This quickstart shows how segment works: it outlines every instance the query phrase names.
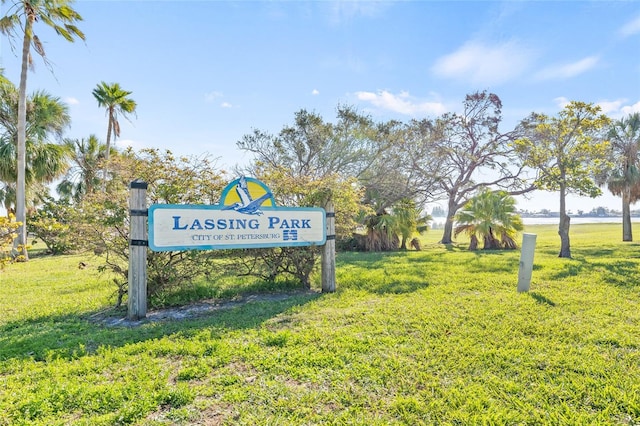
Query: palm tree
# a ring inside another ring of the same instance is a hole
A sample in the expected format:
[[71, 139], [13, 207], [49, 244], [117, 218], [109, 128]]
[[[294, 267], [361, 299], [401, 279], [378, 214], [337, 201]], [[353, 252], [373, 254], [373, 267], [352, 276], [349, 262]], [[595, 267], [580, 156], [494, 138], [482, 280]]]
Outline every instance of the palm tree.
[[479, 238], [483, 238], [483, 250], [503, 248], [514, 249], [518, 246], [514, 240], [516, 233], [523, 230], [523, 224], [520, 216], [516, 214], [516, 200], [505, 191], [493, 191], [489, 189], [485, 189], [466, 203], [462, 210], [457, 213], [455, 219], [458, 224], [453, 232], [455, 236], [465, 232], [470, 238], [469, 250], [477, 250]]
[[108, 125], [106, 141], [106, 154], [103, 174], [105, 179], [107, 178], [109, 155], [111, 147], [111, 137], [113, 133], [114, 139], [120, 136], [120, 125], [118, 119], [119, 114], [128, 119], [128, 114], [134, 114], [137, 106], [136, 102], [132, 99], [128, 97], [132, 92], [123, 90], [118, 83], [114, 83], [108, 84], [103, 81], [97, 85], [97, 86], [92, 92], [100, 107], [106, 108], [106, 114], [108, 118]]
[[85, 36], [74, 24], [83, 18], [70, 6], [73, 0], [14, 0], [5, 16], [0, 19], [0, 32], [12, 38], [22, 39], [22, 51], [17, 124], [17, 166], [16, 199], [16, 221], [23, 223], [18, 230], [18, 235], [15, 246], [22, 247], [21, 254], [25, 260], [29, 260], [26, 248], [26, 159], [27, 127], [27, 68], [32, 65], [31, 46], [44, 60], [45, 56], [44, 46], [34, 31], [34, 23], [43, 22], [50, 27], [59, 35], [72, 43], [77, 38], [84, 40]]
[[616, 167], [607, 181], [607, 186], [611, 194], [622, 197], [623, 226], [623, 241], [633, 241], [630, 209], [630, 205], [640, 200], [640, 113], [634, 113], [613, 123], [609, 130], [608, 135], [613, 156]]
[[414, 200], [408, 198], [404, 198], [395, 203], [391, 208], [390, 212], [385, 209], [378, 209], [376, 214], [368, 216], [363, 220], [367, 233], [363, 240], [362, 245], [365, 251], [390, 251], [400, 249], [407, 250], [407, 242], [411, 236], [424, 230], [431, 219], [430, 215], [421, 216]]
[[[46, 183], [38, 182], [34, 182], [27, 186], [26, 197], [26, 210], [28, 214], [35, 211], [43, 203], [50, 199], [49, 187]], [[15, 183], [2, 183], [3, 186], [0, 189], [0, 205], [6, 209], [8, 216], [15, 215], [16, 189]]]
[[[29, 97], [27, 103], [24, 183], [25, 187], [24, 200], [25, 216], [28, 199], [27, 194], [40, 192], [35, 190], [37, 185], [49, 183], [63, 174], [67, 168], [67, 151], [62, 145], [46, 142], [52, 137], [60, 137], [70, 123], [68, 108], [59, 98], [50, 95], [43, 91], [37, 91]], [[18, 92], [14, 86], [9, 84], [0, 85], [0, 127], [2, 131], [0, 138], [0, 180], [4, 185], [3, 194], [4, 204], [8, 211], [13, 210], [17, 211], [21, 197], [18, 183], [20, 170], [17, 166], [18, 150]]]
[[393, 208], [393, 215], [397, 220], [398, 231], [401, 237], [400, 249], [405, 250], [407, 249], [407, 241], [417, 233], [426, 229], [429, 221], [432, 219], [430, 215], [421, 216], [420, 211], [416, 206], [415, 201], [407, 198], [405, 198], [396, 203]]
[[100, 185], [100, 178], [99, 174], [101, 163], [106, 156], [106, 145], [101, 143], [95, 135], [90, 135], [88, 139], [65, 139], [64, 145], [71, 154], [71, 166], [64, 178], [57, 187], [57, 190], [63, 199], [68, 200], [72, 199], [76, 202], [80, 201], [84, 195], [94, 192]]
[[398, 236], [398, 222], [397, 218], [387, 212], [384, 208], [383, 210], [366, 218], [364, 223], [367, 233], [364, 239], [364, 247], [365, 251], [390, 251], [399, 249], [400, 240]]

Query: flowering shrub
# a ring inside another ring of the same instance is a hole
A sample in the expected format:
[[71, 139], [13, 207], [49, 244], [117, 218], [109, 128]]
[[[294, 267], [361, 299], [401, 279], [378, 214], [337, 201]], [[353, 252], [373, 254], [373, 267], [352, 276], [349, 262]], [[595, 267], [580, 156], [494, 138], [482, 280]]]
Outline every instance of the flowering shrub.
[[0, 217], [0, 269], [3, 269], [5, 265], [13, 260], [12, 252], [13, 248], [13, 242], [17, 236], [16, 231], [21, 224], [20, 222], [15, 222], [15, 218], [11, 215], [8, 217]]

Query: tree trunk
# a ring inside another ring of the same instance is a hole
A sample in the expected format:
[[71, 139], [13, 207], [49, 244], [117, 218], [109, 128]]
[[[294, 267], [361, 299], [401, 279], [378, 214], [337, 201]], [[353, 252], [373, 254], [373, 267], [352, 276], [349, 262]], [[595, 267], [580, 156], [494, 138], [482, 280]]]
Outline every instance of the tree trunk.
[[402, 236], [400, 247], [400, 250], [407, 250], [407, 240], [408, 238], [404, 236]]
[[491, 228], [490, 228], [488, 234], [484, 235], [484, 243], [483, 250], [494, 250], [500, 248], [498, 241], [495, 237]]
[[570, 217], [566, 213], [566, 192], [564, 186], [561, 185], [560, 194], [560, 221], [558, 233], [561, 239], [561, 249], [558, 257], [565, 258], [571, 258], [570, 243], [569, 233], [570, 225]]
[[108, 126], [106, 144], [106, 149], [105, 158], [102, 176], [102, 191], [106, 193], [106, 188], [109, 164], [110, 146], [112, 130], [113, 122], [112, 113], [113, 112], [109, 111], [108, 118]]
[[631, 219], [630, 206], [631, 188], [627, 186], [623, 191], [622, 196], [622, 201], [623, 237], [623, 242], [629, 242], [633, 241], [632, 232], [632, 226]]
[[469, 250], [472, 251], [474, 251], [478, 249], [478, 240], [476, 235], [474, 234], [472, 234], [470, 238]]
[[109, 162], [110, 151], [111, 137], [112, 133], [113, 121], [112, 113], [113, 112], [109, 111], [108, 123], [108, 127], [106, 141], [106, 143], [105, 162]]
[[17, 170], [16, 193], [16, 221], [23, 223], [18, 229], [18, 233], [14, 245], [18, 250], [18, 255], [22, 256], [21, 260], [28, 261], [27, 242], [26, 199], [26, 126], [27, 70], [29, 61], [29, 57], [32, 27], [31, 17], [27, 16], [25, 24], [25, 30], [23, 42], [21, 72], [20, 77], [19, 90], [17, 138]]
[[446, 219], [444, 226], [444, 230], [442, 238], [440, 242], [442, 244], [451, 244], [452, 242], [453, 224], [454, 226], [454, 218], [456, 211], [455, 203], [450, 199], [448, 205], [448, 209]]

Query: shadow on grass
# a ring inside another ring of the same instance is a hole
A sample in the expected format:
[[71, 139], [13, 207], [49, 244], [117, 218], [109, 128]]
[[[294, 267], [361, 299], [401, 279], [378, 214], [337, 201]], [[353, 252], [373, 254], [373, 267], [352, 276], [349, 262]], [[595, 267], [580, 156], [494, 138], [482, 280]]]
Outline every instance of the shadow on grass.
[[556, 270], [548, 272], [548, 279], [555, 280], [560, 280], [567, 279], [589, 274], [597, 274], [602, 280], [602, 282], [622, 288], [634, 289], [640, 287], [640, 253], [634, 250], [622, 251], [605, 248], [580, 248], [572, 250], [573, 257], [570, 259], [560, 259]]
[[584, 261], [580, 263], [576, 263], [574, 262], [563, 265], [561, 270], [556, 271], [550, 275], [550, 279], [555, 280], [560, 280], [579, 275], [581, 272], [585, 271], [585, 267], [586, 265]]
[[15, 359], [32, 359], [38, 361], [60, 358], [71, 359], [94, 353], [101, 347], [119, 347], [176, 334], [185, 337], [199, 333], [204, 329], [210, 330], [212, 337], [220, 336], [229, 331], [254, 328], [266, 321], [294, 307], [305, 304], [318, 297], [319, 293], [307, 293], [279, 300], [253, 301], [204, 314], [177, 320], [144, 321], [136, 326], [107, 326], [105, 322], [94, 320], [103, 313], [96, 312], [82, 315], [69, 315], [49, 316], [19, 321], [14, 321], [0, 326], [0, 360]]
[[633, 289], [640, 287], [640, 267], [639, 262], [626, 260], [624, 261], [617, 261], [614, 263], [610, 262], [594, 261], [590, 262], [592, 267], [600, 269], [605, 275], [604, 280], [605, 282], [619, 287]]
[[429, 283], [421, 276], [416, 276], [409, 278], [405, 276], [398, 278], [390, 274], [385, 272], [383, 281], [378, 283], [368, 283], [367, 289], [369, 292], [381, 295], [388, 294], [400, 294], [411, 293], [425, 288], [429, 286]]
[[336, 266], [342, 266], [346, 265], [357, 266], [365, 268], [369, 268], [387, 264], [395, 258], [406, 258], [407, 254], [412, 253], [417, 253], [414, 251], [394, 251], [390, 252], [339, 252], [336, 258]]
[[555, 302], [554, 302], [546, 297], [536, 292], [529, 292], [530, 296], [537, 302], [540, 304], [545, 304], [553, 307], [556, 306]]

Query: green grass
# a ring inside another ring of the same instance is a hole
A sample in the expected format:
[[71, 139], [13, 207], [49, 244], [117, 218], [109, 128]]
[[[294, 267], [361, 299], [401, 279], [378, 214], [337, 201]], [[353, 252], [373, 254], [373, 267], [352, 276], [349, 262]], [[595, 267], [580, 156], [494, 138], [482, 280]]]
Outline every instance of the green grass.
[[[572, 225], [571, 238], [574, 259], [558, 259], [559, 240], [554, 226], [537, 226], [526, 229], [538, 235], [530, 293], [516, 293], [519, 252], [467, 252], [465, 242], [447, 247], [436, 244], [440, 233], [434, 230], [424, 238], [424, 251], [385, 254], [345, 253], [338, 255], [336, 294], [299, 295], [282, 301], [255, 302], [202, 317], [179, 321], [146, 323], [138, 327], [106, 327], [91, 317], [113, 303], [113, 289], [107, 277], [97, 273], [98, 258], [38, 257], [28, 263], [11, 265], [0, 276], [0, 424], [87, 424], [242, 424], [246, 425], [305, 424], [411, 425], [430, 424], [640, 424], [640, 244], [622, 243], [620, 225]], [[90, 264], [86, 269], [77, 268], [82, 259]]]

